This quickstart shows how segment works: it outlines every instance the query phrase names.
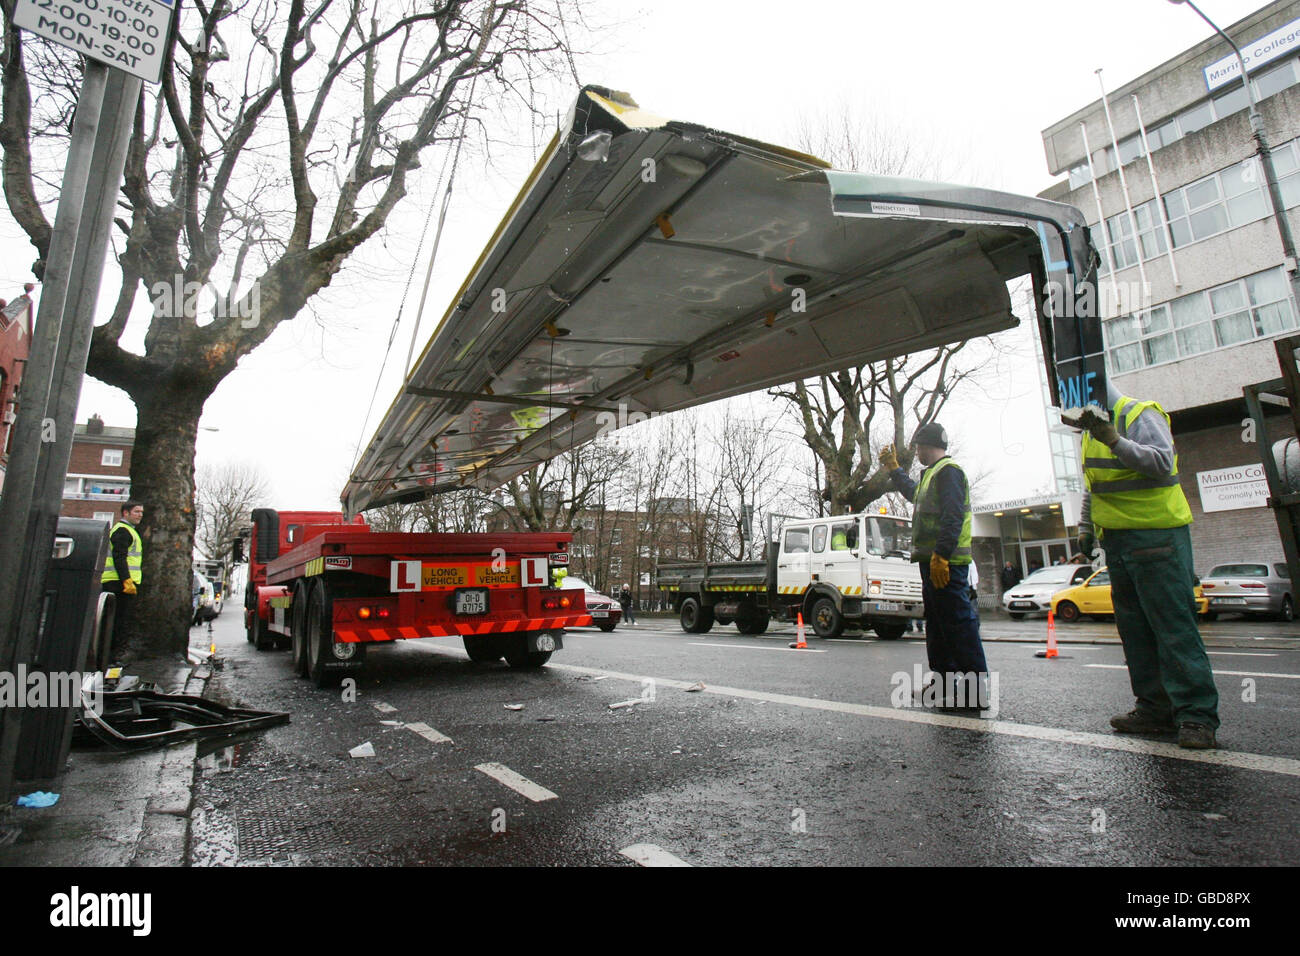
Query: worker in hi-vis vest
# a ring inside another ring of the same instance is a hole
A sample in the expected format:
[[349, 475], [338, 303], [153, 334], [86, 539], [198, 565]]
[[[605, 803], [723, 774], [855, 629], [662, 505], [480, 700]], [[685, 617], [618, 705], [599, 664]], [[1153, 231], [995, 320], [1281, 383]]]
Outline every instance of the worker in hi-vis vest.
[[912, 561], [919, 564], [923, 588], [926, 644], [929, 668], [944, 687], [942, 707], [950, 709], [963, 703], [961, 695], [951, 696], [958, 682], [967, 689], [964, 709], [975, 709], [976, 702], [987, 705], [987, 665], [979, 633], [979, 621], [970, 597], [969, 574], [972, 562], [969, 482], [960, 466], [947, 455], [948, 437], [940, 423], [932, 422], [919, 427], [912, 440], [924, 469], [918, 481], [913, 481], [900, 466], [893, 445], [886, 446], [879, 454], [880, 464], [889, 471], [894, 488], [914, 503]]
[[1211, 667], [1196, 621], [1193, 562], [1189, 526], [1193, 517], [1179, 480], [1178, 462], [1169, 417], [1157, 402], [1122, 397], [1112, 386], [1108, 391], [1110, 415], [1093, 405], [1062, 419], [1083, 430], [1082, 453], [1086, 488], [1078, 535], [1079, 550], [1091, 559], [1099, 543], [1105, 551], [1117, 628], [1123, 645], [1136, 705], [1131, 712], [1110, 718], [1112, 727], [1121, 734], [1176, 734], [1181, 747], [1203, 749], [1216, 747], [1218, 696]]
[[110, 532], [110, 554], [101, 578], [101, 590], [116, 594], [114, 621], [114, 633], [120, 633], [132, 613], [135, 595], [142, 582], [142, 560], [143, 548], [138, 526], [144, 515], [144, 504], [130, 499], [122, 507], [121, 520], [114, 524]]

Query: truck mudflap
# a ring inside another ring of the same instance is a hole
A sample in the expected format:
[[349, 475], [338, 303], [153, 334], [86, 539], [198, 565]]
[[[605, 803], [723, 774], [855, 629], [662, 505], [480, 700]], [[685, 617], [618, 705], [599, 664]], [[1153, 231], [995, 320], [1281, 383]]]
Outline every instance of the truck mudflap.
[[341, 643], [380, 642], [429, 637], [464, 636], [505, 633], [540, 631], [558, 631], [567, 627], [590, 626], [594, 621], [589, 613], [551, 618], [523, 619], [500, 621], [467, 622], [447, 625], [427, 625], [388, 627], [335, 627], [335, 637]]

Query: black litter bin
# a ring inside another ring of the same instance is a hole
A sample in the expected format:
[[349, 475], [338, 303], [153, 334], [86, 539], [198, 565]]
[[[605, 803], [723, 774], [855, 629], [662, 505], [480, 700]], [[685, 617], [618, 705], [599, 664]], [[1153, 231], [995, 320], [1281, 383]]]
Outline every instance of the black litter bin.
[[47, 578], [34, 658], [25, 666], [26, 675], [44, 673], [46, 705], [24, 707], [15, 770], [15, 792], [22, 793], [49, 788], [63, 772], [69, 749], [73, 720], [78, 707], [80, 680], [101, 611], [100, 581], [108, 548], [109, 525], [102, 520], [61, 517], [58, 522], [54, 550]]

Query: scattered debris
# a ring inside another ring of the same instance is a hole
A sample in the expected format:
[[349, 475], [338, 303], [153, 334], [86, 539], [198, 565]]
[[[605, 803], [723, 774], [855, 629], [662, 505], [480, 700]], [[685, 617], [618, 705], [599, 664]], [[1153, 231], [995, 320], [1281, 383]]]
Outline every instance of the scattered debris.
[[121, 751], [137, 750], [194, 739], [226, 737], [288, 723], [290, 714], [226, 706], [199, 696], [156, 692], [153, 684], [128, 675], [116, 680], [105, 679], [103, 692], [96, 692], [89, 676], [82, 688], [82, 708], [74, 721], [73, 745], [106, 745]]
[[625, 708], [644, 702], [644, 698], [635, 698], [609, 704], [608, 706], [610, 710]]
[[1224, 815], [1216, 813], [1204, 813], [1203, 816], [1205, 819], [1214, 821], [1226, 819]]
[[392, 727], [403, 727], [404, 723], [402, 721], [390, 720], [381, 720], [380, 723], [385, 726]]
[[391, 713], [396, 712], [396, 708], [384, 702], [371, 702], [374, 708], [382, 713]]
[[505, 709], [513, 711], [521, 711], [525, 708], [523, 704], [504, 704]]
[[60, 795], [56, 793], [41, 791], [34, 791], [34, 792], [18, 797], [16, 802], [18, 806], [33, 808], [43, 808], [53, 806], [59, 799]]
[[706, 686], [702, 681], [698, 681], [685, 689], [685, 692], [700, 692], [706, 690]]
[[374, 757], [376, 754], [372, 743], [368, 741], [348, 751], [351, 758], [363, 758]]

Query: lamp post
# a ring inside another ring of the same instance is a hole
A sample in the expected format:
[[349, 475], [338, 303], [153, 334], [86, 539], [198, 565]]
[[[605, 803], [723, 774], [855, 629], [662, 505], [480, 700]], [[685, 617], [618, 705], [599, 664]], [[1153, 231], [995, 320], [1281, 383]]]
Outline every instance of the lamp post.
[[1191, 0], [1168, 0], [1175, 5], [1185, 4], [1190, 7], [1220, 36], [1229, 44], [1238, 61], [1249, 106], [1249, 119], [1253, 140], [1264, 171], [1271, 211], [1282, 242], [1285, 268], [1290, 280], [1295, 308], [1300, 308], [1300, 288], [1298, 288], [1297, 263], [1294, 239], [1287, 219], [1261, 115], [1252, 90], [1244, 58], [1237, 44]]

